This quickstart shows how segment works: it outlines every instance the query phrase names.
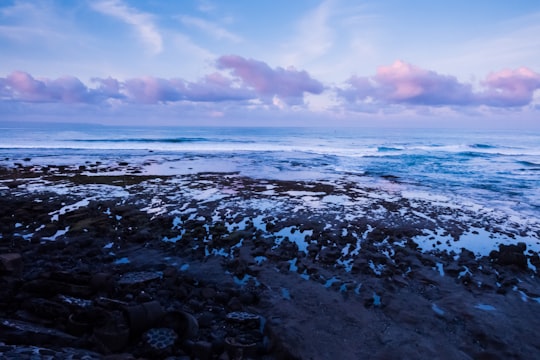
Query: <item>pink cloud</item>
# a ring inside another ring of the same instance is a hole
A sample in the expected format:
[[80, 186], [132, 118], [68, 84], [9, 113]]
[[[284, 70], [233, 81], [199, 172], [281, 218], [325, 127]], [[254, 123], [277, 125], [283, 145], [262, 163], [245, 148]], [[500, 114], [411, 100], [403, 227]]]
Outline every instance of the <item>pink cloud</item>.
[[[75, 76], [65, 76], [57, 78], [39, 78], [25, 72], [16, 71], [0, 79], [0, 101], [16, 103], [107, 104], [112, 98], [127, 104], [152, 104], [181, 102], [206, 103], [235, 102], [240, 105], [248, 100], [261, 99], [265, 105], [272, 104], [282, 108], [292, 104], [302, 104], [305, 93], [320, 94], [326, 89], [323, 84], [310, 76], [307, 72], [294, 69], [271, 68], [266, 63], [233, 55], [220, 57], [217, 61], [217, 69], [230, 70], [230, 75], [219, 72], [211, 73], [196, 81], [173, 78], [168, 79], [148, 76], [120, 80], [113, 78], [94, 78], [89, 87]], [[379, 67], [373, 76], [351, 76], [347, 82], [347, 87], [335, 88], [336, 94], [345, 100], [344, 106], [365, 111], [377, 111], [387, 105], [426, 106], [457, 106], [471, 108], [475, 106], [504, 107], [521, 107], [532, 103], [535, 91], [540, 90], [540, 74], [526, 68], [521, 68], [490, 73], [484, 80], [478, 83], [479, 89], [474, 89], [472, 84], [461, 82], [455, 77], [428, 70], [398, 60], [391, 65]]]
[[177, 101], [182, 99], [182, 95], [185, 91], [185, 86], [182, 81], [173, 79], [171, 80], [153, 77], [142, 77], [125, 80], [124, 87], [128, 98], [136, 102], [145, 103], [170, 102]]
[[432, 71], [425, 70], [402, 61], [396, 61], [392, 65], [379, 67], [376, 74], [371, 78], [353, 76], [347, 81], [353, 90], [340, 92], [348, 100], [361, 100], [367, 97], [389, 103], [404, 103], [420, 105], [468, 105], [474, 100], [471, 85], [460, 83], [455, 77], [442, 75]]
[[379, 67], [375, 75], [370, 77], [364, 77], [352, 76], [347, 82], [349, 87], [345, 89], [336, 89], [338, 95], [351, 103], [368, 101], [377, 103], [440, 106], [444, 105], [453, 106], [473, 106], [484, 105], [498, 107], [511, 107], [528, 105], [532, 100], [534, 91], [540, 88], [540, 75], [527, 68], [522, 68], [515, 70], [504, 70], [500, 72], [492, 73], [480, 84], [485, 88], [475, 92], [471, 84], [463, 83], [453, 76], [444, 75], [409, 64], [402, 61], [396, 61], [392, 65]]
[[99, 84], [98, 91], [106, 97], [120, 98], [124, 96], [120, 93], [122, 84], [118, 80], [110, 77], [104, 79], [102, 78], [93, 78], [92, 81]]
[[26, 72], [16, 71], [4, 78], [0, 78], [0, 93], [4, 100], [27, 102], [91, 103], [98, 104], [108, 99], [121, 99], [133, 103], [154, 104], [180, 101], [184, 100], [198, 102], [238, 101], [255, 98], [256, 94], [251, 89], [235, 87], [232, 80], [217, 73], [210, 74], [197, 82], [190, 82], [180, 79], [166, 79], [147, 76], [148, 77], [133, 78], [122, 81], [112, 78], [93, 78], [91, 82], [98, 84], [96, 88], [87, 87], [77, 77], [67, 76], [55, 79], [36, 79]]
[[374, 79], [377, 84], [381, 87], [382, 93], [387, 99], [391, 101], [430, 105], [453, 104], [462, 105], [471, 103], [472, 97], [471, 85], [461, 84], [455, 77], [442, 75], [432, 71], [425, 70], [401, 61], [396, 61], [393, 65], [379, 68]]
[[521, 106], [529, 104], [532, 100], [533, 94], [536, 90], [540, 89], [540, 75], [525, 67], [522, 67], [516, 70], [504, 70], [489, 74], [486, 79], [482, 84], [487, 88], [483, 95], [485, 103], [492, 106]]
[[148, 77], [128, 79], [124, 84], [125, 91], [129, 99], [136, 102], [145, 103], [171, 102], [183, 100], [199, 102], [209, 102], [232, 101], [244, 100], [256, 97], [249, 89], [234, 87], [231, 80], [217, 73], [213, 73], [196, 82], [190, 82], [179, 79], [167, 79]]
[[52, 101], [51, 97], [44, 82], [35, 79], [27, 73], [20, 71], [16, 71], [4, 78], [3, 85], [3, 93], [10, 94], [14, 97], [21, 100], [26, 101], [38, 102], [43, 101]]
[[26, 102], [52, 102], [75, 103], [88, 103], [96, 101], [97, 92], [89, 89], [77, 78], [72, 76], [67, 76], [55, 79], [37, 79], [25, 72], [19, 71], [15, 71], [2, 80], [2, 92], [4, 96], [16, 100]]
[[263, 62], [234, 55], [221, 56], [217, 61], [218, 68], [231, 70], [233, 75], [241, 79], [244, 85], [250, 87], [259, 95], [270, 98], [275, 95], [279, 97], [284, 101], [288, 103], [298, 103], [305, 93], [320, 94], [325, 89], [322, 83], [314, 79], [305, 71], [301, 71], [291, 68], [286, 69], [279, 67], [273, 69]]
[[50, 81], [46, 82], [48, 89], [55, 100], [59, 100], [66, 103], [73, 103], [92, 102], [93, 93], [77, 78], [72, 76], [66, 76]]
[[236, 87], [231, 79], [224, 76], [218, 73], [213, 73], [206, 76], [198, 82], [191, 82], [187, 83], [187, 91], [186, 95], [189, 100], [196, 101], [202, 101], [206, 102], [213, 101], [224, 101], [233, 100], [238, 101], [252, 99], [257, 96], [250, 90], [244, 87]]

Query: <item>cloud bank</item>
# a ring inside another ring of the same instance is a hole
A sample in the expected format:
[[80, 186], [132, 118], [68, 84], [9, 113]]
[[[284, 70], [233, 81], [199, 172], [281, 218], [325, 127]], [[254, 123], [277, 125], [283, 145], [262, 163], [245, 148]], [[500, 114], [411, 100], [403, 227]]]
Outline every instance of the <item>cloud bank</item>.
[[528, 105], [533, 99], [534, 92], [540, 88], [540, 75], [527, 68], [520, 68], [516, 70], [506, 70], [490, 73], [484, 81], [480, 82], [481, 89], [475, 91], [472, 84], [463, 83], [453, 76], [439, 74], [433, 71], [426, 70], [398, 60], [391, 65], [379, 67], [375, 75], [370, 77], [351, 76], [347, 81], [347, 87], [336, 89], [337, 94], [346, 101], [352, 103], [358, 103], [367, 102], [371, 103], [437, 106], [479, 106], [484, 105], [494, 107], [516, 107]]
[[311, 77], [307, 72], [280, 68], [272, 69], [266, 63], [231, 55], [220, 57], [217, 61], [217, 68], [231, 71], [232, 77], [216, 72], [205, 76], [195, 83], [178, 78], [168, 79], [148, 76], [123, 80], [111, 78], [92, 78], [93, 83], [98, 87], [85, 86], [77, 77], [69, 76], [56, 79], [36, 78], [26, 72], [16, 71], [4, 78], [0, 78], [0, 89], [3, 101], [76, 103], [97, 103], [110, 99], [117, 99], [132, 103], [151, 104], [184, 101], [205, 102], [242, 101], [257, 99], [270, 104], [276, 96], [282, 101], [288, 104], [302, 104], [304, 93], [321, 94], [324, 89], [323, 84]]
[[258, 109], [262, 111], [301, 108], [315, 115], [318, 110], [310, 110], [309, 103], [323, 97], [336, 99], [334, 103], [325, 110], [329, 113], [352, 112], [374, 112], [394, 107], [401, 110], [449, 107], [463, 110], [479, 108], [498, 109], [538, 109], [538, 98], [534, 93], [540, 89], [540, 74], [524, 67], [512, 70], [508, 69], [490, 73], [476, 84], [460, 82], [456, 77], [421, 68], [402, 61], [396, 61], [392, 65], [379, 67], [373, 76], [352, 76], [339, 87], [326, 85], [311, 76], [308, 72], [291, 68], [271, 67], [264, 62], [235, 55], [220, 56], [215, 63], [215, 72], [206, 75], [194, 82], [179, 78], [164, 78], [148, 76], [124, 79], [106, 78], [93, 78], [89, 86], [74, 76], [65, 76], [54, 79], [34, 76], [26, 72], [16, 71], [0, 79], [0, 102], [6, 104], [31, 104], [34, 111], [39, 108], [39, 104], [83, 104], [104, 108], [121, 105], [127, 107], [154, 104], [164, 107], [175, 104], [189, 104], [190, 109], [200, 108], [209, 113], [222, 114], [233, 106], [236, 113]]

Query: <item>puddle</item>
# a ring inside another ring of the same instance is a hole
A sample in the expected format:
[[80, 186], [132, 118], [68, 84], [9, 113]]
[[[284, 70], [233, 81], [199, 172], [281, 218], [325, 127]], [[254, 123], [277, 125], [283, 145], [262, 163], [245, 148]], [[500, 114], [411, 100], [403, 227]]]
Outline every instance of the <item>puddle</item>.
[[258, 256], [254, 257], [254, 259], [257, 264], [257, 265], [261, 265], [264, 261], [267, 261], [267, 257], [263, 256]]
[[324, 287], [329, 288], [335, 283], [341, 281], [336, 277], [335, 276], [329, 279], [325, 282]]
[[129, 264], [130, 262], [130, 261], [127, 257], [123, 257], [123, 258], [118, 259], [114, 261], [115, 266], [116, 265], [121, 264]]
[[182, 239], [182, 235], [178, 235], [178, 236], [170, 238], [166, 237], [168, 236], [163, 237], [162, 241], [165, 242], [175, 243], [180, 240]]
[[291, 300], [291, 298], [290, 293], [288, 289], [282, 287], [281, 290], [282, 297], [287, 300]]
[[485, 304], [480, 304], [482, 303], [475, 305], [474, 308], [486, 311], [494, 311], [497, 309], [491, 305]]
[[443, 264], [438, 262], [436, 263], [436, 267], [438, 271], [440, 276], [443, 277], [444, 277], [445, 273], [444, 274]]
[[293, 272], [297, 272], [298, 268], [296, 265], [297, 259], [298, 258], [294, 258], [294, 259], [288, 261], [290, 265], [289, 267], [289, 271]]
[[190, 265], [188, 264], [182, 264], [184, 265], [180, 266], [180, 271], [187, 271], [189, 269]]
[[437, 304], [432, 304], [432, 309], [436, 314], [441, 315], [441, 316], [445, 314], [444, 310], [443, 310], [436, 305]]
[[258, 285], [259, 287], [260, 283], [257, 278], [252, 276], [248, 274], [246, 274], [240, 279], [239, 277], [235, 276], [233, 277], [234, 283], [243, 287], [251, 281], [254, 282], [257, 287]]
[[376, 306], [380, 306], [381, 304], [381, 299], [379, 295], [374, 292], [373, 295], [373, 305]]
[[298, 250], [303, 252], [307, 254], [307, 248], [309, 244], [306, 240], [306, 236], [313, 236], [313, 230], [306, 230], [302, 231], [298, 230], [295, 226], [291, 226], [282, 229], [274, 234], [276, 237], [275, 246], [279, 246], [284, 239], [287, 238], [292, 242], [296, 243]]

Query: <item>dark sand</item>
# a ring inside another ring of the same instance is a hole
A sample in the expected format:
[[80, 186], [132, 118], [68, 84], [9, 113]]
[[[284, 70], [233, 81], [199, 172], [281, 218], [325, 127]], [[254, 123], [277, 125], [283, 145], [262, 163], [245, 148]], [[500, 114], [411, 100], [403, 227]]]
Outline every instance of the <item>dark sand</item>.
[[[147, 358], [192, 359], [535, 359], [540, 352], [540, 340], [536, 332], [540, 327], [540, 285], [534, 267], [540, 269], [539, 254], [525, 250], [525, 245], [505, 246], [480, 259], [465, 249], [459, 253], [421, 252], [411, 239], [425, 230], [443, 229], [456, 237], [471, 226], [452, 219], [464, 219], [464, 211], [426, 204], [422, 209], [415, 208], [433, 221], [409, 214], [407, 199], [369, 198], [369, 188], [351, 198], [364, 206], [361, 213], [346, 214], [347, 206], [339, 204], [317, 209], [323, 196], [350, 194], [349, 184], [293, 182], [249, 179], [233, 174], [201, 174], [178, 177], [126, 176], [81, 176], [82, 169], [20, 166], [0, 169], [0, 357], [18, 359], [42, 358], [115, 359]], [[484, 214], [467, 216], [491, 231], [502, 231]], [[286, 228], [295, 240], [301, 233], [309, 244], [304, 252], [299, 242], [277, 235]], [[281, 208], [260, 208], [263, 203], [283, 205]], [[151, 339], [160, 331], [164, 334], [160, 343]]]

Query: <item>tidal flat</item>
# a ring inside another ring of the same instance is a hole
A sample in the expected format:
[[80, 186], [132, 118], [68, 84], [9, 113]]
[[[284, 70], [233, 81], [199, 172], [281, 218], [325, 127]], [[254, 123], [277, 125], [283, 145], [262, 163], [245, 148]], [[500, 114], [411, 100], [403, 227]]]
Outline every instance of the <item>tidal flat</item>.
[[33, 164], [16, 164], [0, 168], [0, 261], [1, 287], [0, 354], [8, 359], [26, 355], [98, 358], [164, 358], [367, 359], [406, 358], [423, 359], [530, 358], [540, 350], [540, 342], [532, 329], [540, 327], [540, 284], [536, 275], [540, 265], [540, 223], [537, 219], [517, 216], [469, 200], [409, 191], [390, 179], [385, 186], [360, 184], [346, 177], [303, 181], [254, 178], [234, 172], [201, 172], [178, 175], [151, 175], [126, 162], [104, 168], [99, 164], [68, 166]]

